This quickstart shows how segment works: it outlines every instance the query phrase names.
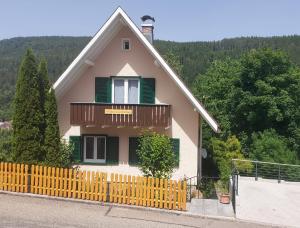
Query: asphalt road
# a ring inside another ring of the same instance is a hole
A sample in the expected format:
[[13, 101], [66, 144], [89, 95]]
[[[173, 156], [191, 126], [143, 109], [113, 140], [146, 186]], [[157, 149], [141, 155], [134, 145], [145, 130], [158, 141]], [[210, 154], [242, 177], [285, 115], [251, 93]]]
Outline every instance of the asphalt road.
[[0, 193], [0, 227], [132, 227], [153, 227], [157, 228], [164, 227], [185, 227], [218, 228], [236, 228], [241, 227], [245, 228], [264, 227], [268, 227], [260, 225], [234, 221], [226, 221], [195, 217], [173, 214], [157, 211], [143, 210], [110, 206], [105, 206], [98, 204], [89, 204], [77, 202], [54, 200], [24, 196], [19, 196]]

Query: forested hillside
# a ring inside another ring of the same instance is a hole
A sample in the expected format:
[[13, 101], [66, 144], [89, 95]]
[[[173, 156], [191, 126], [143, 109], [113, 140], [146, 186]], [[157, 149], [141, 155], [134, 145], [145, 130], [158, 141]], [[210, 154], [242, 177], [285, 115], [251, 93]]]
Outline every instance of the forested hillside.
[[[9, 120], [11, 117], [11, 104], [13, 96], [17, 73], [21, 58], [24, 54], [26, 49], [30, 47], [39, 57], [44, 56], [48, 62], [50, 82], [53, 82], [66, 68], [87, 43], [91, 37], [28, 37], [26, 38], [14, 38], [0, 41], [0, 119]], [[190, 87], [199, 73], [205, 73], [212, 61], [225, 59], [226, 57], [237, 58], [247, 51], [251, 49], [263, 47], [269, 47], [273, 49], [281, 49], [287, 52], [290, 56], [293, 62], [300, 65], [300, 36], [287, 36], [283, 37], [279, 37], [261, 38], [257, 37], [243, 38], [225, 39], [221, 41], [205, 42], [194, 42], [182, 43], [158, 40], [155, 43], [156, 48], [163, 54], [171, 52], [178, 56], [183, 66], [183, 78]]]

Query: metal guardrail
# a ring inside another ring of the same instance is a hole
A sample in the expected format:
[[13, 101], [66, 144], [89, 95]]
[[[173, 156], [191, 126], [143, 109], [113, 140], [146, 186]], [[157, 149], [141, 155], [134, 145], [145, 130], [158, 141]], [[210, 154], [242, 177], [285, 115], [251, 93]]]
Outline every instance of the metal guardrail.
[[300, 182], [300, 165], [289, 164], [269, 162], [257, 161], [251, 160], [233, 159], [232, 162], [232, 169], [233, 173], [241, 176], [245, 176], [254, 177], [256, 181], [258, 178], [271, 179], [277, 180], [279, 184], [281, 181]]
[[187, 195], [186, 193], [187, 198], [187, 202], [190, 202], [192, 198], [217, 198], [214, 186], [214, 182], [219, 179], [218, 177], [214, 177], [202, 176], [199, 183], [197, 176], [193, 176], [186, 179], [185, 179], [187, 183]]

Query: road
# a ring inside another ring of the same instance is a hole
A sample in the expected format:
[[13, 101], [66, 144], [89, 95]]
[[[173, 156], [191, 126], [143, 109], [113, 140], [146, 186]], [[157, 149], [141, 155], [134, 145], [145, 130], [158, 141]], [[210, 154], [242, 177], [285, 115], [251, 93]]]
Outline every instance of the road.
[[0, 227], [132, 227], [153, 227], [157, 228], [164, 227], [190, 227], [213, 228], [221, 227], [222, 228], [242, 228], [267, 227], [267, 226], [234, 221], [218, 220], [188, 216], [149, 210], [143, 210], [110, 206], [104, 206], [100, 204], [89, 204], [78, 202], [65, 201], [42, 198], [37, 198], [26, 196], [12, 195], [0, 193]]

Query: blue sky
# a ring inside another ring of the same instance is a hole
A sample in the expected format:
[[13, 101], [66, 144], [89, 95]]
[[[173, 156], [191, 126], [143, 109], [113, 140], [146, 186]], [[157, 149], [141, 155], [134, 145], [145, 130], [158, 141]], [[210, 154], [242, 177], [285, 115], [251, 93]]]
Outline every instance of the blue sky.
[[93, 36], [96, 32], [119, 5], [124, 9], [137, 25], [141, 24], [140, 19], [141, 15], [149, 14], [155, 17], [156, 21], [155, 26], [155, 38], [159, 39], [181, 41], [197, 41], [218, 40], [226, 38], [245, 36], [267, 36], [300, 34], [300, 0], [181, 0], [183, 1], [175, 0], [121, 0], [117, 1], [111, 0], [47, 0], [0, 0], [0, 39], [9, 38], [19, 36], [39, 36], [52, 35], [75, 36]]

